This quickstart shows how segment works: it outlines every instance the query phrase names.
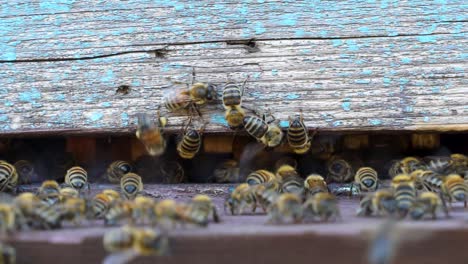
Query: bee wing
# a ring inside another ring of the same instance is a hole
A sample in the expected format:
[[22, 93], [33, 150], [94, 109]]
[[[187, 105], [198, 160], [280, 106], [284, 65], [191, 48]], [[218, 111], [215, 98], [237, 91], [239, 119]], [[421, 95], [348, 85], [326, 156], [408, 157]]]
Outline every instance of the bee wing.
[[239, 162], [240, 171], [239, 175], [240, 179], [236, 182], [244, 181], [247, 175], [250, 171], [252, 166], [255, 163], [257, 166], [259, 161], [256, 158], [265, 148], [263, 144], [258, 142], [251, 142], [246, 145], [242, 151]]
[[102, 263], [103, 264], [123, 264], [128, 263], [139, 255], [136, 251], [132, 250], [127, 250], [127, 251], [112, 253], [105, 258]]

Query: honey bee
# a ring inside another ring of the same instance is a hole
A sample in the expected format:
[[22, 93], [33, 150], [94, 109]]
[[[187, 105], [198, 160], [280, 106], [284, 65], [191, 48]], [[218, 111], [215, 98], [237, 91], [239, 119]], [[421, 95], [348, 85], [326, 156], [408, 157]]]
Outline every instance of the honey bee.
[[304, 181], [301, 177], [297, 176], [289, 176], [283, 179], [281, 189], [282, 193], [292, 193], [300, 197], [304, 197], [305, 190], [304, 185]]
[[134, 199], [134, 203], [133, 218], [137, 222], [144, 224], [148, 223], [152, 223], [153, 214], [153, 210], [155, 203], [154, 199], [150, 197], [148, 197], [139, 195]]
[[32, 218], [30, 218], [31, 222], [30, 223], [33, 227], [41, 229], [55, 229], [61, 227], [61, 216], [62, 218], [61, 212], [55, 207], [57, 206], [42, 204], [33, 209]]
[[305, 179], [304, 183], [304, 186], [308, 196], [313, 196], [318, 193], [325, 192], [325, 193], [329, 192], [327, 184], [322, 176], [318, 174], [311, 174]]
[[106, 215], [113, 200], [107, 195], [103, 193], [99, 193], [94, 196], [91, 201], [91, 208], [93, 212], [95, 218], [100, 219], [104, 217]]
[[191, 86], [189, 91], [191, 99], [194, 103], [198, 105], [202, 105], [212, 101], [216, 99], [217, 97], [216, 87], [214, 84], [208, 83], [203, 83], [197, 82], [199, 83], [196, 83]]
[[267, 123], [265, 120], [265, 114], [262, 119], [256, 116], [248, 116], [244, 117], [243, 122], [244, 127], [248, 134], [255, 138], [265, 146], [268, 147], [273, 148], [281, 144], [283, 137], [283, 132], [279, 126], [275, 122]]
[[123, 197], [124, 197], [128, 200], [133, 200], [137, 195], [139, 193], [143, 191], [143, 184], [142, 180], [140, 176], [134, 173], [127, 173], [121, 178], [120, 185]]
[[222, 97], [223, 101], [223, 105], [225, 109], [225, 118], [230, 128], [233, 129], [237, 128], [243, 125], [243, 120], [245, 116], [245, 111], [241, 108], [242, 97], [245, 85], [245, 81], [241, 88], [240, 86], [233, 84], [228, 84], [224, 86]]
[[423, 160], [426, 165], [426, 169], [438, 174], [446, 174], [450, 173], [451, 165], [451, 161], [450, 157], [444, 156], [427, 156], [429, 157], [424, 157]]
[[400, 169], [403, 174], [409, 174], [414, 171], [418, 169], [425, 169], [425, 165], [423, 161], [421, 159], [414, 157], [407, 157], [403, 159], [400, 162], [401, 169]]
[[248, 183], [244, 183], [237, 186], [231, 193], [225, 202], [225, 208], [228, 207], [232, 215], [238, 214], [242, 214], [247, 206], [251, 206], [253, 214], [256, 210], [257, 206], [257, 200], [255, 192]]
[[18, 209], [21, 214], [27, 219], [32, 219], [34, 216], [34, 212], [35, 208], [40, 206], [41, 205], [41, 201], [34, 193], [28, 192], [24, 192], [15, 197], [13, 201], [14, 206]]
[[157, 115], [158, 122], [157, 124], [146, 114], [141, 113], [137, 115], [138, 119], [138, 123], [136, 133], [136, 137], [142, 142], [146, 149], [149, 155], [154, 156], [159, 156], [164, 153], [166, 146], [166, 141], [163, 135], [162, 130], [167, 124], [167, 118], [161, 116], [158, 110]]
[[258, 170], [249, 174], [246, 179], [246, 183], [250, 184], [248, 185], [253, 185], [260, 184], [277, 180], [277, 178], [274, 174], [269, 171], [265, 170]]
[[180, 157], [184, 159], [191, 159], [197, 154], [200, 149], [202, 142], [202, 135], [204, 130], [204, 126], [199, 130], [192, 129], [190, 128], [185, 130], [184, 134], [183, 134], [182, 138], [177, 145], [177, 151]]
[[65, 178], [65, 183], [73, 188], [79, 190], [77, 191], [81, 191], [87, 184], [88, 190], [89, 192], [90, 188], [90, 185], [88, 181], [88, 176], [86, 170], [78, 166], [74, 166], [67, 171]]
[[30, 162], [26, 160], [20, 160], [16, 162], [15, 161], [14, 165], [19, 177], [19, 184], [30, 184], [34, 176], [35, 176], [34, 165]]
[[372, 193], [367, 194], [360, 202], [360, 206], [357, 212], [357, 216], [370, 216], [374, 215], [375, 216], [392, 215], [396, 212], [397, 204], [392, 190], [382, 189]]
[[132, 172], [132, 167], [128, 162], [119, 160], [115, 161], [110, 164], [107, 170], [107, 177], [110, 183], [120, 183], [120, 179], [122, 178], [124, 174]]
[[176, 226], [176, 221], [179, 221], [177, 213], [178, 209], [176, 208], [180, 205], [178, 205], [175, 200], [170, 199], [167, 199], [159, 201], [154, 205], [154, 209], [153, 207], [155, 217], [153, 220], [153, 225], [158, 224], [163, 226], [167, 226], [167, 223], [171, 223], [173, 228], [174, 227]]
[[4, 203], [0, 203], [0, 235], [3, 235], [11, 233], [17, 230], [17, 213], [15, 207], [11, 204]]
[[235, 160], [226, 160], [220, 164], [216, 167], [213, 173], [214, 182], [219, 183], [234, 183], [239, 181], [240, 175], [240, 170], [239, 163]]
[[188, 89], [183, 87], [175, 87], [165, 94], [163, 99], [165, 107], [171, 112], [173, 112], [190, 107], [194, 107], [196, 110], [196, 105], [202, 105], [212, 101], [217, 98], [216, 85], [209, 83], [202, 83], [198, 82], [191, 85]]
[[79, 198], [69, 198], [59, 205], [59, 209], [62, 221], [67, 221], [72, 222], [75, 226], [79, 226], [83, 220], [87, 218], [89, 214], [88, 208], [89, 208], [88, 204], [85, 199]]
[[267, 209], [268, 222], [275, 224], [292, 223], [299, 223], [302, 219], [302, 208], [301, 206], [302, 202], [301, 198], [294, 194], [290, 193], [281, 194]]
[[332, 156], [327, 162], [327, 171], [328, 169], [327, 181], [330, 180], [334, 182], [342, 183], [351, 181], [354, 174], [354, 170], [352, 166], [349, 162], [342, 158], [338, 156]]
[[444, 206], [442, 201], [438, 194], [429, 191], [427, 192], [420, 193], [418, 197], [413, 204], [409, 212], [412, 219], [417, 220], [422, 219], [425, 215], [430, 214], [434, 220], [437, 218], [437, 210], [444, 210], [448, 218], [448, 212]]
[[214, 223], [220, 221], [215, 207], [212, 201], [208, 196], [204, 195], [196, 195], [188, 205], [182, 206], [176, 206], [176, 213], [179, 219], [185, 222], [196, 224], [200, 226], [206, 226], [209, 220], [209, 216], [212, 215]]
[[284, 179], [291, 176], [299, 176], [299, 175], [295, 168], [289, 165], [281, 165], [276, 171], [276, 178], [279, 179]]
[[409, 176], [415, 181], [415, 185], [417, 189], [421, 190], [422, 189], [429, 191], [435, 192], [437, 193], [441, 191], [441, 188], [443, 184], [443, 176], [440, 175], [430, 170], [423, 170], [419, 169], [414, 171]]
[[121, 263], [126, 263], [139, 256], [164, 255], [168, 253], [168, 241], [167, 237], [157, 230], [146, 228], [139, 228], [127, 226], [124, 226], [117, 229], [114, 229], [104, 234], [103, 241], [104, 248], [111, 253], [103, 262], [104, 264]]
[[1, 243], [0, 244], [0, 263], [11, 264], [15, 264], [16, 262], [16, 251], [14, 247]]
[[441, 190], [443, 194], [443, 195], [447, 197], [450, 204], [454, 201], [464, 202], [464, 207], [466, 208], [467, 207], [467, 203], [468, 185], [460, 175], [456, 174], [451, 174], [445, 177]]
[[320, 221], [327, 221], [330, 219], [336, 220], [341, 218], [340, 211], [338, 206], [338, 202], [337, 198], [333, 194], [325, 192], [320, 192], [308, 198], [303, 205], [302, 209], [305, 218], [319, 218]]
[[366, 191], [364, 192], [369, 192], [376, 191], [378, 187], [378, 176], [377, 171], [370, 167], [362, 167], [356, 172], [353, 185], [351, 186], [355, 186], [361, 192]]
[[468, 158], [466, 155], [460, 154], [452, 154], [451, 156], [450, 154], [451, 164], [451, 168], [452, 172], [463, 176], [466, 177], [468, 177]]
[[65, 187], [60, 189], [60, 202], [64, 202], [66, 199], [71, 198], [79, 198], [79, 193], [76, 189], [69, 187]]
[[18, 182], [18, 174], [15, 167], [9, 163], [5, 161], [0, 160], [0, 192], [5, 192], [7, 191], [16, 192], [16, 190]]
[[121, 198], [120, 193], [114, 190], [110, 189], [106, 189], [101, 192], [101, 193], [107, 196], [111, 201], [116, 200]]
[[414, 182], [409, 175], [401, 174], [395, 177], [392, 181], [392, 187], [394, 191], [394, 194], [396, 202], [397, 211], [401, 217], [405, 217], [412, 206], [416, 198], [416, 190]]
[[277, 199], [280, 194], [282, 190], [282, 183], [278, 181], [274, 181], [270, 182], [259, 185], [255, 185], [250, 187], [252, 190], [258, 203], [259, 203], [265, 213], [266, 209]]
[[107, 211], [104, 216], [104, 224], [107, 225], [115, 225], [118, 223], [123, 221], [126, 222], [133, 224], [134, 220], [133, 217], [134, 205], [133, 201], [123, 200], [114, 200], [109, 206]]
[[42, 183], [38, 190], [37, 195], [39, 199], [43, 200], [46, 204], [51, 205], [57, 204], [59, 202], [60, 196], [60, 187], [58, 183], [56, 181], [52, 180], [47, 180]]
[[289, 145], [292, 149], [294, 153], [299, 154], [303, 154], [307, 153], [310, 149], [312, 140], [314, 135], [309, 136], [308, 130], [303, 121], [303, 115], [301, 110], [300, 115], [296, 115], [294, 118], [289, 117], [289, 126], [287, 132], [287, 138]]

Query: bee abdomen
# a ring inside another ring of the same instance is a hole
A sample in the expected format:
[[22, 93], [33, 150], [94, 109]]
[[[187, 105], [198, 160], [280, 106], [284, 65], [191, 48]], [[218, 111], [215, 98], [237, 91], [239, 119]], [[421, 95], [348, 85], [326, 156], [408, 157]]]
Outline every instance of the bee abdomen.
[[0, 191], [12, 190], [17, 187], [18, 179], [18, 174], [15, 167], [9, 163], [5, 161], [0, 161]]
[[121, 182], [121, 187], [124, 197], [130, 200], [136, 197], [137, 194], [143, 189], [141, 177], [138, 175], [134, 173], [127, 173], [122, 177]]
[[303, 179], [297, 176], [291, 176], [284, 179], [282, 185], [282, 192], [285, 193], [292, 193], [296, 194], [300, 196], [303, 194], [304, 190], [304, 186]]
[[167, 109], [172, 112], [185, 108], [189, 105], [190, 101], [190, 98], [187, 94], [183, 93], [172, 93], [164, 97], [164, 104]]
[[274, 174], [266, 170], [258, 170], [256, 171], [251, 173], [247, 176], [246, 181], [249, 185], [255, 185], [265, 183], [274, 180], [275, 177]]
[[200, 135], [197, 131], [193, 130], [190, 130], [183, 138], [181, 142], [179, 144], [177, 149], [179, 154], [182, 158], [186, 158], [188, 159], [193, 158], [198, 151], [199, 151], [201, 144], [201, 139]]
[[367, 167], [362, 167], [356, 172], [355, 179], [360, 185], [366, 189], [375, 189], [377, 186], [378, 177], [377, 173], [373, 168]]
[[82, 189], [87, 183], [87, 171], [82, 168], [78, 166], [77, 166], [70, 168], [67, 172], [65, 179], [66, 183], [76, 189]]
[[132, 167], [128, 162], [124, 161], [114, 161], [114, 162], [110, 164], [108, 169], [107, 171], [107, 175], [110, 182], [114, 183], [118, 183], [123, 175], [132, 171]]
[[232, 106], [240, 105], [241, 103], [241, 93], [240, 89], [237, 85], [233, 84], [228, 84], [224, 87], [223, 94], [223, 103], [225, 107]]
[[395, 192], [395, 198], [397, 202], [397, 205], [398, 209], [403, 210], [407, 210], [411, 207], [415, 200], [416, 196], [416, 194], [414, 186], [407, 184], [400, 184], [396, 187]]
[[266, 133], [268, 130], [268, 126], [265, 121], [255, 116], [245, 116], [243, 120], [244, 126], [246, 131], [252, 136], [258, 139], [262, 138]]

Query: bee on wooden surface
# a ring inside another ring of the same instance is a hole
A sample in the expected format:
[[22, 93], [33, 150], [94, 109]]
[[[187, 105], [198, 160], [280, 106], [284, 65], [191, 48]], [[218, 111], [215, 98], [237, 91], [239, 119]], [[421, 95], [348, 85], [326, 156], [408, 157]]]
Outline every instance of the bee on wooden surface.
[[360, 202], [359, 208], [357, 212], [357, 216], [387, 216], [392, 215], [396, 212], [397, 208], [397, 204], [392, 190], [382, 189], [372, 193], [367, 194]]
[[214, 182], [219, 183], [235, 183], [239, 181], [240, 177], [240, 170], [239, 163], [235, 160], [230, 159], [232, 160], [228, 160], [224, 161], [217, 166], [214, 170], [213, 175]]
[[437, 218], [437, 210], [443, 210], [448, 218], [448, 211], [445, 207], [439, 195], [435, 193], [427, 191], [429, 192], [424, 192], [419, 194], [419, 195], [413, 204], [409, 212], [412, 219], [417, 220], [421, 219], [427, 214], [431, 215], [434, 220]]
[[190, 128], [186, 128], [183, 134], [182, 138], [177, 145], [177, 151], [180, 157], [184, 159], [192, 159], [199, 151], [202, 144], [202, 135], [204, 130], [204, 126], [198, 130]]
[[118, 160], [111, 163], [107, 169], [107, 177], [110, 183], [120, 183], [120, 179], [124, 176], [122, 175], [132, 172], [132, 168], [131, 164], [125, 161]]
[[133, 200], [137, 195], [138, 194], [143, 191], [143, 184], [142, 180], [140, 176], [134, 173], [127, 173], [121, 178], [120, 185], [122, 196], [126, 198], [128, 200]]
[[287, 177], [283, 179], [281, 186], [281, 192], [284, 193], [291, 193], [303, 198], [305, 193], [304, 182], [304, 181], [301, 177], [297, 176], [287, 176]]
[[450, 157], [444, 156], [427, 156], [423, 158], [423, 160], [426, 165], [425, 169], [433, 172], [439, 174], [446, 174], [450, 173], [451, 167], [451, 161]]
[[396, 202], [397, 211], [401, 217], [405, 217], [415, 201], [416, 197], [416, 190], [414, 182], [409, 175], [400, 174], [395, 177], [392, 181], [392, 187], [394, 191], [394, 194]]
[[423, 161], [420, 159], [416, 157], [406, 157], [400, 161], [401, 171], [401, 172], [405, 174], [409, 174], [414, 171], [418, 169], [425, 169], [425, 165]]
[[62, 203], [59, 206], [58, 205], [61, 217], [61, 220], [64, 221], [72, 222], [75, 226], [79, 226], [84, 219], [88, 218], [89, 214], [88, 205], [87, 201], [81, 198], [68, 198]]
[[216, 86], [214, 84], [210, 83], [205, 83], [197, 82], [199, 83], [195, 83], [190, 87], [189, 92], [190, 97], [193, 102], [198, 105], [202, 105], [211, 102], [217, 98]]
[[120, 193], [112, 189], [106, 189], [101, 192], [101, 193], [107, 196], [111, 201], [116, 200], [121, 198], [121, 197]]
[[65, 187], [60, 189], [60, 202], [64, 202], [66, 199], [71, 198], [79, 198], [80, 195], [78, 191], [75, 189], [71, 187]]
[[34, 212], [35, 208], [40, 206], [41, 205], [41, 201], [34, 193], [28, 192], [24, 192], [15, 197], [13, 201], [14, 206], [19, 210], [22, 215], [28, 219], [30, 219], [34, 217]]
[[133, 218], [137, 223], [146, 224], [152, 223], [153, 213], [153, 209], [155, 204], [155, 200], [150, 197], [148, 197], [139, 195], [134, 199], [134, 203]]
[[0, 160], [0, 192], [16, 192], [17, 185], [18, 183], [18, 174], [15, 167], [9, 163], [5, 161]]
[[232, 215], [238, 214], [242, 214], [247, 206], [251, 206], [253, 214], [256, 210], [257, 206], [257, 200], [256, 195], [254, 190], [248, 183], [244, 183], [239, 185], [232, 191], [227, 199], [226, 199], [224, 208], [228, 207]]
[[454, 201], [462, 202], [463, 200], [465, 209], [467, 206], [468, 185], [460, 175], [456, 174], [451, 174], [447, 176], [446, 176], [443, 183], [441, 190], [445, 197], [447, 197], [450, 204]]
[[325, 192], [320, 192], [308, 198], [303, 205], [303, 213], [305, 218], [317, 218], [321, 221], [327, 221], [330, 219], [336, 220], [341, 218], [340, 211], [338, 206], [338, 202], [337, 198], [333, 194]]
[[310, 136], [307, 128], [304, 124], [302, 110], [300, 114], [301, 115], [297, 115], [293, 118], [289, 117], [289, 126], [287, 132], [287, 138], [289, 146], [290, 146], [295, 154], [303, 154], [307, 153], [310, 149], [312, 140], [315, 133]]
[[171, 87], [171, 89], [165, 94], [163, 99], [165, 107], [171, 112], [173, 112], [190, 107], [196, 108], [197, 105], [202, 105], [213, 101], [217, 98], [216, 85], [209, 83], [203, 83], [199, 82], [197, 83], [193, 83], [187, 88], [180, 85], [176, 87]]
[[106, 215], [113, 200], [107, 195], [103, 193], [99, 193], [94, 196], [91, 201], [91, 209], [95, 218], [97, 219], [101, 219], [102, 218]]
[[14, 165], [19, 177], [19, 184], [30, 184], [35, 175], [34, 165], [30, 162], [26, 160], [20, 160], [16, 162], [15, 161]]
[[245, 85], [245, 81], [241, 88], [235, 84], [228, 84], [224, 86], [222, 95], [223, 105], [225, 109], [225, 118], [230, 128], [233, 129], [243, 126], [243, 120], [245, 116], [245, 111], [241, 108], [242, 97]]
[[338, 156], [332, 156], [327, 162], [327, 171], [328, 169], [327, 181], [331, 181], [341, 183], [350, 182], [352, 179], [354, 175], [354, 170], [351, 164], [346, 160]]
[[190, 203], [184, 206], [180, 206], [176, 207], [176, 213], [179, 219], [185, 222], [192, 223], [201, 226], [207, 226], [210, 216], [212, 216], [214, 222], [219, 222], [220, 220], [215, 207], [212, 201], [208, 196], [204, 195], [197, 195], [193, 197]]
[[103, 264], [126, 263], [139, 256], [162, 255], [166, 255], [168, 252], [168, 238], [157, 230], [146, 228], [139, 228], [127, 226], [122, 227], [106, 232], [103, 238], [103, 244], [105, 249], [111, 254], [104, 259]]
[[244, 117], [243, 122], [244, 127], [248, 134], [257, 139], [257, 141], [261, 142], [264, 146], [273, 148], [281, 144], [283, 137], [283, 132], [279, 126], [275, 122], [267, 123], [265, 120], [265, 115], [261, 118], [252, 115]]
[[289, 165], [281, 165], [276, 171], [276, 178], [281, 180], [287, 177], [294, 176], [298, 176], [299, 178], [299, 175], [296, 169], [293, 167]]
[[418, 190], [422, 189], [426, 191], [430, 191], [434, 192], [439, 193], [443, 184], [443, 176], [436, 173], [430, 170], [423, 170], [419, 169], [414, 171], [410, 174], [411, 179], [415, 181], [415, 185]]
[[378, 175], [377, 171], [370, 167], [362, 167], [356, 172], [353, 184], [352, 186], [354, 186], [361, 192], [372, 192], [377, 190], [378, 186]]
[[278, 197], [282, 191], [282, 182], [276, 180], [274, 181], [262, 184], [251, 186], [251, 188], [259, 205], [261, 206], [264, 212], [266, 212], [266, 210]]
[[39, 199], [43, 200], [46, 204], [51, 205], [57, 204], [59, 202], [60, 198], [60, 187], [58, 183], [56, 181], [52, 180], [47, 180], [42, 183], [37, 192], [37, 195]]
[[247, 183], [250, 185], [255, 185], [269, 182], [273, 181], [278, 180], [276, 176], [272, 172], [265, 170], [258, 170], [249, 174], [246, 179], [246, 183]]
[[7, 245], [3, 243], [0, 243], [0, 263], [9, 264], [15, 264], [16, 262], [16, 251], [14, 247]]
[[307, 196], [313, 196], [318, 193], [324, 192], [327, 193], [329, 192], [327, 184], [322, 176], [318, 174], [310, 174], [304, 181], [304, 185], [306, 192]]
[[268, 222], [275, 224], [292, 223], [299, 223], [302, 219], [303, 214], [302, 209], [302, 202], [301, 198], [294, 194], [290, 193], [281, 194], [267, 209]]
[[450, 155], [451, 162], [451, 166], [450, 167], [452, 172], [460, 175], [466, 178], [467, 176], [468, 178], [468, 156], [461, 154], [454, 154]]
[[33, 209], [33, 212], [30, 224], [35, 228], [41, 229], [45, 229], [47, 230], [60, 228], [62, 223], [61, 220], [61, 213], [56, 206], [47, 205], [45, 204], [41, 204]]
[[134, 205], [133, 201], [123, 200], [114, 200], [109, 206], [108, 210], [107, 211], [104, 216], [104, 224], [107, 225], [115, 225], [118, 223], [122, 222], [126, 222], [132, 224], [134, 223], [133, 214], [134, 209]]
[[162, 226], [166, 228], [168, 224], [171, 224], [173, 228], [174, 227], [176, 226], [177, 222], [179, 219], [177, 213], [177, 209], [179, 206], [175, 200], [169, 199], [166, 199], [159, 201], [155, 204], [153, 209], [155, 217], [153, 219], [153, 225], [157, 224]]
[[90, 185], [88, 181], [88, 176], [86, 170], [85, 171], [82, 167], [77, 166], [70, 168], [67, 172], [65, 178], [65, 183], [73, 188], [78, 190], [79, 191], [80, 191], [85, 188], [86, 185], [88, 188], [88, 192], [90, 189]]
[[166, 141], [163, 135], [162, 130], [167, 124], [167, 118], [161, 117], [159, 111], [157, 113], [157, 123], [151, 120], [148, 114], [141, 113], [137, 115], [138, 123], [136, 132], [136, 136], [142, 143], [145, 147], [149, 155], [154, 156], [158, 156], [164, 153], [166, 146]]
[[3, 235], [12, 233], [17, 230], [18, 214], [15, 207], [11, 204], [4, 203], [0, 203], [0, 235]]

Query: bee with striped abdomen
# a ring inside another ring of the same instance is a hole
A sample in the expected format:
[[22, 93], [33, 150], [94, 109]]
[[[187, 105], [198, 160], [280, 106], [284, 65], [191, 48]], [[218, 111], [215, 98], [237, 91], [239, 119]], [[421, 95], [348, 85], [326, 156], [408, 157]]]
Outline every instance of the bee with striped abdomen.
[[89, 206], [87, 201], [81, 198], [68, 198], [62, 203], [59, 206], [58, 205], [61, 217], [61, 220], [64, 221], [72, 222], [75, 226], [79, 226], [84, 219], [88, 218], [90, 214]]
[[341, 218], [340, 211], [338, 206], [338, 202], [337, 198], [333, 194], [325, 192], [320, 192], [308, 198], [305, 202], [302, 207], [304, 218], [317, 218], [321, 221], [327, 221], [330, 219], [336, 220]]
[[287, 177], [294, 176], [299, 176], [299, 175], [296, 169], [293, 167], [289, 165], [281, 165], [276, 171], [276, 178], [281, 180]]
[[85, 188], [86, 185], [88, 188], [88, 192], [90, 189], [90, 185], [88, 181], [88, 177], [87, 172], [83, 168], [78, 166], [74, 166], [67, 171], [65, 178], [65, 183], [73, 188], [78, 190], [79, 191], [80, 191]]
[[428, 191], [426, 192], [420, 193], [416, 200], [413, 204], [409, 212], [412, 219], [417, 220], [421, 219], [427, 214], [431, 215], [434, 220], [437, 218], [437, 210], [443, 210], [448, 218], [448, 211], [445, 207], [439, 195], [438, 194]]
[[429, 170], [435, 173], [439, 174], [443, 174], [447, 175], [450, 171], [451, 165], [451, 161], [450, 157], [444, 156], [428, 156], [423, 158], [424, 163], [425, 162], [426, 166], [425, 170]]
[[57, 208], [57, 207], [53, 205], [41, 204], [33, 209], [33, 212], [30, 224], [35, 228], [44, 229], [48, 230], [60, 228], [62, 223], [61, 220], [61, 212]]
[[293, 118], [289, 117], [289, 126], [287, 132], [287, 138], [289, 145], [292, 149], [294, 153], [299, 154], [303, 154], [307, 153], [310, 149], [312, 140], [314, 135], [310, 136], [307, 128], [304, 123], [303, 118], [302, 109], [300, 115], [297, 115]]
[[158, 156], [164, 153], [166, 146], [166, 141], [163, 135], [162, 129], [166, 126], [167, 122], [167, 118], [161, 117], [159, 111], [157, 113], [157, 117], [158, 123], [154, 122], [147, 114], [141, 113], [137, 115], [138, 119], [138, 123], [136, 133], [136, 137], [142, 142], [146, 149], [149, 155], [154, 156]]
[[443, 182], [442, 188], [441, 189], [444, 196], [448, 198], [450, 204], [450, 206], [453, 201], [464, 202], [464, 206], [466, 209], [467, 205], [468, 185], [460, 175], [456, 174], [451, 174], [447, 176], [446, 176]]
[[246, 183], [247, 183], [250, 185], [254, 185], [261, 184], [277, 180], [279, 180], [273, 173], [267, 170], [258, 170], [249, 174], [246, 179]]
[[120, 193], [115, 190], [111, 189], [104, 189], [101, 193], [107, 196], [111, 201], [116, 200], [121, 198], [121, 197]]
[[[378, 186], [378, 176], [377, 171], [370, 167], [362, 167], [356, 172], [354, 180], [352, 186], [354, 186], [361, 192], [372, 192], [377, 190]], [[352, 189], [351, 192], [349, 193], [352, 193]]]
[[416, 190], [414, 182], [411, 177], [405, 174], [400, 174], [395, 177], [392, 181], [392, 186], [396, 203], [397, 212], [399, 213], [400, 217], [405, 217], [409, 211], [415, 201], [416, 197]]
[[283, 132], [279, 126], [273, 121], [268, 124], [265, 120], [265, 115], [261, 118], [252, 115], [244, 117], [243, 122], [244, 127], [248, 134], [257, 139], [257, 141], [261, 142], [264, 146], [273, 148], [281, 144], [283, 137]]
[[426, 167], [423, 161], [420, 159], [416, 157], [406, 157], [400, 161], [400, 165], [401, 167], [400, 169], [403, 174], [409, 174], [414, 171], [418, 169], [425, 169]]
[[256, 210], [257, 206], [257, 200], [254, 187], [253, 189], [248, 183], [244, 183], [239, 185], [232, 191], [227, 199], [226, 199], [224, 208], [228, 207], [232, 215], [238, 214], [242, 214], [247, 206], [251, 206], [253, 214]]
[[240, 170], [239, 163], [235, 160], [230, 159], [232, 160], [227, 160], [219, 164], [215, 169], [213, 173], [213, 176], [214, 182], [219, 183], [235, 183], [239, 181], [240, 177]]
[[396, 212], [397, 204], [392, 190], [382, 189], [372, 193], [367, 194], [360, 202], [360, 206], [357, 212], [357, 216], [387, 216], [392, 215]]
[[243, 126], [243, 120], [245, 116], [245, 110], [241, 107], [242, 97], [245, 85], [245, 81], [241, 88], [238, 85], [230, 83], [224, 86], [222, 95], [223, 105], [225, 109], [225, 118], [229, 127], [233, 129]]
[[91, 209], [93, 212], [93, 214], [96, 219], [100, 219], [104, 217], [107, 213], [113, 200], [111, 200], [111, 198], [105, 194], [101, 193], [99, 193], [94, 196], [91, 201]]
[[50, 205], [54, 205], [58, 203], [60, 199], [60, 187], [58, 183], [56, 181], [52, 180], [47, 180], [42, 183], [37, 192], [37, 195], [39, 199], [43, 200], [46, 204]]
[[302, 198], [304, 197], [305, 191], [304, 185], [304, 181], [301, 177], [297, 176], [288, 176], [282, 180], [281, 188], [281, 192], [284, 193], [292, 193]]
[[143, 184], [142, 180], [140, 176], [134, 173], [127, 173], [121, 178], [120, 185], [122, 196], [126, 198], [128, 200], [133, 200], [139, 193], [143, 191]]
[[[202, 144], [202, 135], [204, 130], [204, 126], [202, 127], [198, 130], [190, 128], [187, 127], [184, 132], [182, 138], [177, 145], [177, 151], [180, 157], [184, 159], [192, 159], [199, 151]], [[189, 123], [190, 125], [190, 120]]]
[[27, 160], [20, 160], [14, 163], [14, 167], [15, 167], [19, 177], [19, 184], [30, 184], [35, 175], [34, 165], [30, 162]]
[[268, 223], [278, 224], [289, 223], [299, 223], [302, 219], [302, 208], [301, 206], [302, 202], [301, 198], [294, 194], [290, 193], [286, 193], [278, 196], [278, 197], [267, 209]]
[[327, 184], [322, 176], [318, 174], [310, 174], [304, 181], [304, 186], [306, 191], [306, 195], [308, 196], [312, 196], [318, 193], [325, 192], [329, 192]]
[[450, 154], [451, 163], [450, 167], [452, 172], [460, 175], [465, 178], [468, 177], [468, 156], [461, 154], [452, 154], [451, 156]]
[[80, 195], [79, 192], [75, 189], [71, 187], [64, 187], [60, 189], [60, 202], [64, 202], [66, 199], [71, 198], [79, 198]]
[[132, 172], [132, 168], [131, 164], [125, 161], [118, 160], [111, 163], [107, 169], [107, 177], [110, 183], [119, 183], [124, 174]]
[[0, 192], [5, 192], [7, 191], [16, 192], [16, 190], [18, 182], [18, 174], [15, 167], [6, 161], [0, 160]]
[[436, 173], [430, 170], [423, 170], [419, 169], [414, 171], [409, 176], [415, 181], [415, 185], [418, 190], [424, 189], [425, 191], [429, 191], [438, 193], [442, 190], [441, 189], [443, 182], [443, 176]]

